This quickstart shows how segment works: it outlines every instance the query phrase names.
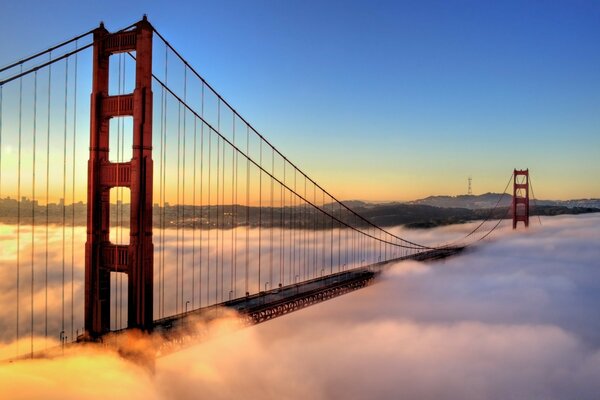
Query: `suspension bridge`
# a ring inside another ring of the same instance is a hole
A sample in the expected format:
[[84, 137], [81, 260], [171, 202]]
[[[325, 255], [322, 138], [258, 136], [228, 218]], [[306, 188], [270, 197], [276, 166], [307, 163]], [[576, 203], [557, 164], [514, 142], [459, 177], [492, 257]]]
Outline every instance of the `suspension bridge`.
[[135, 330], [156, 333], [174, 343], [190, 336], [185, 323], [187, 318], [226, 308], [235, 310], [247, 324], [258, 323], [368, 285], [387, 264], [403, 260], [429, 260], [450, 256], [490, 235], [513, 210], [513, 223], [529, 221], [529, 172], [514, 170], [503, 193], [513, 181], [513, 204], [499, 221], [494, 219], [502, 197], [487, 217], [466, 236], [445, 244], [421, 244], [370, 222], [313, 180], [245, 120], [144, 17], [141, 21], [111, 33], [102, 25], [0, 69], [0, 252], [2, 287], [1, 342], [16, 342], [14, 357], [28, 357], [47, 348], [49, 338], [59, 338], [61, 344], [85, 341], [106, 341], [107, 334]]

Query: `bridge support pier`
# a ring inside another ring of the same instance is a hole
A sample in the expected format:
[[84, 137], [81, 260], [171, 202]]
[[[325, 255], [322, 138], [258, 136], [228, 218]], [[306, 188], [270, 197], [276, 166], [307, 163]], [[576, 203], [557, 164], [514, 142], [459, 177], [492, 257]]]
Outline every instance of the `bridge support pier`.
[[[152, 212], [153, 169], [152, 150], [152, 42], [153, 28], [145, 17], [133, 29], [110, 34], [102, 24], [94, 31], [93, 82], [91, 98], [90, 153], [88, 164], [87, 233], [85, 275], [85, 331], [90, 338], [96, 338], [110, 331], [110, 272], [126, 273], [128, 280], [128, 301], [127, 326], [147, 331], [152, 329], [153, 315], [153, 267]], [[110, 242], [110, 188], [128, 187], [131, 194], [130, 221], [130, 244], [117, 245]], [[112, 54], [135, 51], [136, 61], [135, 91], [130, 94], [109, 95], [109, 59]], [[111, 118], [133, 116], [133, 140], [132, 159], [127, 162], [109, 162], [109, 122]]]

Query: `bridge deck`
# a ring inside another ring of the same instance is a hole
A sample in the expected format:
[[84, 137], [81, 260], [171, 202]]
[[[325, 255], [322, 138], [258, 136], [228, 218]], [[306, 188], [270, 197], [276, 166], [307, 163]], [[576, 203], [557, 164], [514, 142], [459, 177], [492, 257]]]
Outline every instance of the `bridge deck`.
[[[423, 261], [440, 259], [454, 255], [462, 251], [464, 247], [451, 247], [436, 249], [409, 256], [399, 258], [329, 275], [244, 297], [160, 319], [154, 321], [154, 335], [149, 339], [153, 344], [145, 347], [145, 351], [127, 349], [128, 338], [124, 335], [129, 329], [115, 331], [99, 339], [104, 346], [116, 349], [124, 356], [149, 365], [153, 364], [150, 359], [174, 352], [194, 344], [206, 336], [209, 330], [200, 328], [194, 321], [203, 321], [205, 325], [225, 315], [225, 310], [234, 310], [245, 326], [260, 323], [367, 286], [390, 264], [405, 260]], [[12, 359], [40, 358], [58, 355], [66, 349], [91, 340], [81, 334], [74, 343]], [[148, 347], [154, 349], [153, 354], [147, 354]]]
[[224, 315], [224, 309], [233, 310], [239, 315], [245, 325], [251, 325], [260, 323], [367, 286], [390, 264], [405, 260], [415, 260], [420, 261], [435, 260], [454, 255], [462, 251], [464, 247], [451, 247], [440, 249], [436, 249], [409, 256], [394, 259], [301, 282], [296, 284], [261, 292], [256, 294], [160, 319], [154, 322], [154, 333], [161, 338], [160, 348], [157, 352], [158, 356], [167, 354], [194, 343], [206, 333], [190, 322], [199, 319], [205, 322], [209, 322]]

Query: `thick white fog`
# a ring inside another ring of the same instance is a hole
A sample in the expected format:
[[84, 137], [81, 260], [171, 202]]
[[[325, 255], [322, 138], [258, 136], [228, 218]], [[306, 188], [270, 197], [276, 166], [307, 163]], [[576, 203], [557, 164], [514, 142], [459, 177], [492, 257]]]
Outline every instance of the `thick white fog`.
[[[70, 352], [63, 358], [0, 365], [0, 388], [12, 398], [114, 398], [307, 399], [391, 399], [495, 399], [567, 398], [594, 399], [600, 391], [600, 319], [597, 312], [600, 303], [600, 214], [543, 218], [542, 225], [516, 231], [505, 229], [491, 241], [484, 242], [460, 256], [436, 263], [403, 262], [392, 267], [372, 286], [263, 324], [239, 330], [221, 327], [212, 339], [181, 352], [158, 359], [153, 375], [111, 353], [94, 350]], [[413, 232], [417, 237], [450, 240], [452, 235], [467, 232], [472, 224]], [[10, 350], [9, 344], [0, 352]]]

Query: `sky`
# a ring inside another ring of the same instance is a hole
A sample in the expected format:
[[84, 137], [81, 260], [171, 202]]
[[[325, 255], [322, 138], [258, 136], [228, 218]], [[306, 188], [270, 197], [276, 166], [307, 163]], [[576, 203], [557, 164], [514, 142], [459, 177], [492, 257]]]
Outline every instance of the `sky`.
[[[401, 262], [388, 269], [374, 285], [249, 328], [241, 329], [229, 318], [208, 326], [198, 325], [208, 331], [208, 341], [158, 359], [153, 374], [109, 351], [90, 348], [68, 349], [63, 357], [0, 364], [0, 386], [13, 400], [42, 397], [49, 399], [110, 398], [146, 399], [197, 398], [199, 392], [208, 398], [363, 399], [501, 399], [562, 398], [595, 399], [600, 389], [597, 377], [600, 372], [600, 323], [598, 316], [600, 214], [546, 217], [526, 230], [513, 231], [509, 226], [462, 255], [439, 262]], [[420, 240], [440, 239], [468, 232], [476, 223], [414, 231]], [[0, 356], [14, 354], [14, 342], [0, 344]]]
[[0, 42], [0, 66], [90, 29], [103, 20], [110, 31], [139, 20], [145, 12], [155, 26], [188, 60], [253, 126], [310, 176], [341, 199], [381, 201], [410, 200], [431, 195], [467, 193], [467, 177], [472, 176], [473, 193], [501, 192], [513, 168], [530, 168], [537, 198], [556, 199], [600, 197], [600, 124], [600, 48], [600, 3], [593, 1], [524, 2], [431, 1], [415, 2], [275, 2], [163, 2], [69, 1], [42, 2], [23, 1], [4, 4], [0, 20], [0, 35], [9, 39]]

